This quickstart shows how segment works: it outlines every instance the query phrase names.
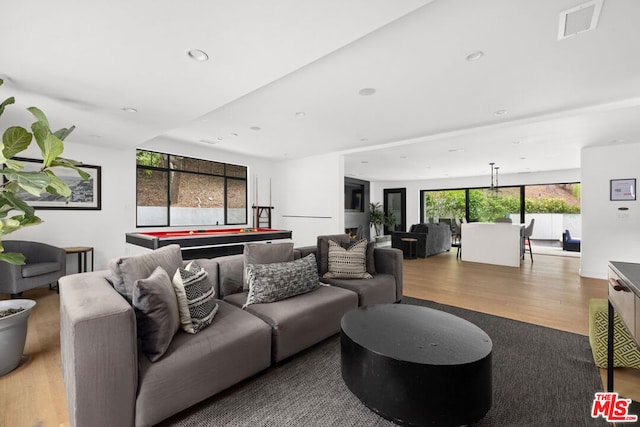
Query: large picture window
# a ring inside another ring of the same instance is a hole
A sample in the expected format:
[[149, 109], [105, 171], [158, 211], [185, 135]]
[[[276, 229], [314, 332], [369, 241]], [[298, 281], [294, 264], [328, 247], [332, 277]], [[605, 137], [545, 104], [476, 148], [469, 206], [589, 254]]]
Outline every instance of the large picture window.
[[136, 188], [137, 194], [137, 226], [193, 226], [216, 225], [238, 225], [247, 223], [247, 167], [166, 154], [143, 150], [136, 150], [137, 172]]

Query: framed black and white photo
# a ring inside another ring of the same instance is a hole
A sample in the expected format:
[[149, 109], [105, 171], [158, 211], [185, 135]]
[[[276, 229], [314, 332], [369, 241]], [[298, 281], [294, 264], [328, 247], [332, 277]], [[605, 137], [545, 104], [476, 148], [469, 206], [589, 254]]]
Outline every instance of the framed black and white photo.
[[610, 201], [621, 201], [636, 200], [636, 179], [611, 179], [610, 182]]
[[[101, 167], [99, 166], [82, 164], [78, 168], [87, 173], [90, 177], [84, 181], [74, 169], [61, 167], [55, 167], [51, 168], [55, 175], [66, 183], [72, 191], [68, 201], [63, 196], [44, 193], [39, 196], [35, 196], [21, 189], [17, 194], [17, 197], [36, 209], [65, 209], [88, 210], [101, 210]], [[13, 159], [24, 163], [25, 166], [24, 171], [38, 171], [42, 164], [42, 160], [17, 157]]]

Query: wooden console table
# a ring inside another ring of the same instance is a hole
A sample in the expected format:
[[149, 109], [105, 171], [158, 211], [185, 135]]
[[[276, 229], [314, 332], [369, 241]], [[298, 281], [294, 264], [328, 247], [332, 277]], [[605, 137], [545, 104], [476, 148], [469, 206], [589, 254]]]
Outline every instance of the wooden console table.
[[608, 313], [607, 354], [607, 391], [613, 392], [614, 346], [614, 309], [624, 325], [628, 330], [636, 345], [640, 345], [640, 264], [623, 262], [613, 262], [609, 262], [608, 277]]

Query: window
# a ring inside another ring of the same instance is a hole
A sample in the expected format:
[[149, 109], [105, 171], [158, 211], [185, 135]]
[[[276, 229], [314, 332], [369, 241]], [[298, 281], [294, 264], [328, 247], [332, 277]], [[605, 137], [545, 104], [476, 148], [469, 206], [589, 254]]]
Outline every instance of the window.
[[247, 167], [154, 152], [143, 150], [137, 150], [136, 155], [137, 165], [136, 178], [137, 202], [137, 226], [182, 226], [247, 224]]
[[469, 188], [445, 190], [421, 190], [421, 221], [426, 222], [432, 219], [449, 222], [452, 218], [464, 218], [470, 222], [493, 222], [500, 218], [508, 217], [515, 223], [528, 224], [535, 216], [538, 239], [557, 240], [566, 228], [578, 236], [581, 230], [580, 201], [580, 183], [557, 183], [552, 184], [500, 187], [493, 191], [487, 188]]

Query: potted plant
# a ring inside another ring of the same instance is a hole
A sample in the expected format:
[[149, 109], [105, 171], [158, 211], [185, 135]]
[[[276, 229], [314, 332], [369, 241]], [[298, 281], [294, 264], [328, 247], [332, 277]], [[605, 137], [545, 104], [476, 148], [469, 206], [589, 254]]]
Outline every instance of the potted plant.
[[36, 301], [25, 299], [13, 299], [9, 300], [0, 301], [0, 377], [14, 370], [20, 363], [24, 349], [26, 338], [28, 317], [32, 308], [36, 305]]
[[[0, 173], [3, 178], [0, 183], [0, 261], [16, 264], [24, 264], [24, 255], [16, 253], [5, 253], [1, 243], [4, 236], [26, 226], [38, 224], [42, 221], [35, 213], [34, 208], [30, 206], [19, 198], [18, 192], [22, 190], [37, 197], [44, 193], [61, 195], [68, 198], [72, 192], [67, 184], [55, 175], [52, 168], [57, 167], [74, 168], [83, 179], [88, 179], [88, 174], [78, 168], [79, 162], [60, 157], [64, 148], [63, 140], [73, 131], [75, 127], [65, 128], [52, 132], [45, 114], [36, 107], [31, 107], [27, 109], [32, 113], [36, 120], [31, 126], [32, 133], [20, 126], [11, 126], [6, 129], [0, 142]], [[25, 172], [23, 163], [14, 159], [15, 156], [29, 147], [34, 138], [40, 150], [43, 160], [41, 168], [37, 171]], [[8, 105], [15, 103], [15, 98], [9, 97], [0, 104], [0, 117]], [[4, 81], [0, 79], [0, 87]]]
[[369, 208], [369, 222], [370, 226], [374, 227], [376, 237], [380, 236], [380, 227], [385, 224], [385, 215], [382, 207], [379, 202], [371, 202]]
[[[40, 223], [41, 219], [35, 215], [35, 210], [20, 198], [19, 191], [24, 191], [32, 195], [39, 196], [44, 192], [69, 198], [71, 191], [67, 184], [55, 175], [52, 168], [57, 167], [74, 168], [84, 180], [90, 176], [78, 168], [79, 162], [60, 157], [64, 148], [63, 140], [73, 131], [74, 127], [65, 128], [52, 132], [45, 114], [36, 107], [31, 107], [27, 109], [37, 119], [31, 126], [31, 132], [20, 126], [10, 126], [4, 131], [0, 145], [0, 173], [3, 177], [0, 181], [0, 261], [15, 264], [25, 264], [25, 256], [19, 253], [5, 253], [2, 244], [4, 236], [21, 228]], [[36, 301], [22, 299], [0, 300], [0, 377], [16, 368], [20, 362], [26, 339], [28, 317]], [[36, 171], [24, 171], [24, 164], [14, 157], [28, 148], [35, 138], [43, 159], [41, 168]], [[0, 103], [0, 117], [4, 112], [6, 107], [16, 102], [11, 96]], [[0, 86], [4, 83], [0, 78]]]

